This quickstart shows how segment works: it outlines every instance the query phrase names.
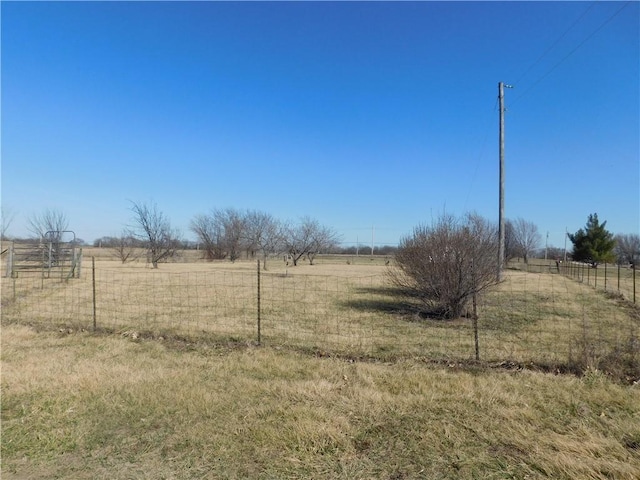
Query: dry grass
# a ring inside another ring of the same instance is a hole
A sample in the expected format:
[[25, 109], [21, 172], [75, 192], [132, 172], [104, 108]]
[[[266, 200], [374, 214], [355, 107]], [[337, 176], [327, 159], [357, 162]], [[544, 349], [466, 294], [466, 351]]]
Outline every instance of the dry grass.
[[636, 479], [640, 474], [640, 397], [636, 386], [621, 386], [593, 369], [581, 378], [524, 371], [462, 370], [456, 367], [432, 368], [417, 360], [403, 360], [392, 364], [343, 361], [336, 358], [316, 358], [284, 349], [246, 347], [233, 349], [85, 333], [38, 332], [27, 326], [4, 325], [2, 333], [2, 479], [221, 478], [320, 478], [342, 479], [399, 478], [605, 478]]
[[[600, 264], [596, 270], [584, 263], [567, 261], [560, 264], [561, 273], [581, 283], [588, 285], [593, 288], [616, 296], [620, 296], [629, 301], [634, 302], [634, 286], [639, 280], [636, 272], [627, 265]], [[527, 265], [519, 259], [509, 262], [509, 268], [532, 273], [557, 273], [558, 269], [554, 260], [531, 259]]]
[[[267, 345], [293, 347], [360, 357], [365, 356], [384, 360], [411, 357], [465, 361], [475, 357], [474, 334], [470, 317], [449, 321], [421, 317], [410, 300], [400, 300], [386, 282], [384, 264], [324, 264], [288, 267], [274, 259], [261, 274], [260, 340]], [[640, 379], [639, 312], [614, 297], [606, 297], [589, 286], [556, 274], [513, 271], [508, 271], [500, 287], [479, 299], [479, 357], [486, 362], [514, 362], [581, 371], [588, 367], [603, 369], [629, 381]], [[97, 324], [99, 329], [117, 332], [130, 332], [149, 337], [187, 336], [197, 340], [252, 342], [258, 339], [257, 271], [255, 262], [174, 263], [164, 264], [154, 271], [140, 261], [124, 265], [114, 260], [96, 260]], [[90, 262], [85, 261], [82, 278], [65, 281], [24, 276], [17, 279], [2, 279], [3, 321], [59, 328], [92, 329], [93, 313]]]

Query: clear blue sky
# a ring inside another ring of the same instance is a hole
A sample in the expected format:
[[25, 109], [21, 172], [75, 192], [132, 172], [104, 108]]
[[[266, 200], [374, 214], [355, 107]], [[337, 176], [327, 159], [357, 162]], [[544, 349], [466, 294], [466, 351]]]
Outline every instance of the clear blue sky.
[[396, 244], [401, 236], [445, 211], [457, 215], [471, 210], [498, 221], [498, 81], [515, 86], [506, 92], [506, 217], [532, 220], [552, 245], [563, 247], [565, 228], [575, 233], [595, 211], [613, 233], [639, 233], [640, 200], [640, 19], [638, 2], [516, 2], [320, 3], [40, 2], [1, 2], [2, 131], [2, 205], [16, 215], [8, 234], [27, 235], [26, 218], [51, 207], [65, 212], [78, 236], [88, 241], [104, 235], [117, 235], [131, 220], [130, 201], [155, 203], [187, 237], [190, 218], [214, 208], [260, 209], [286, 221], [308, 215], [342, 233], [345, 244], [370, 243], [373, 225], [376, 243]]

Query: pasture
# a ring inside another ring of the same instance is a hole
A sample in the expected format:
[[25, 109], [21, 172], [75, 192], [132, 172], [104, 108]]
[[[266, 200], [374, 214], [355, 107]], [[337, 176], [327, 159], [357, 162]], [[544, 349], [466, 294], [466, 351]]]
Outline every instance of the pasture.
[[132, 334], [149, 338], [188, 338], [194, 341], [253, 343], [361, 358], [385, 360], [418, 356], [437, 361], [461, 361], [510, 362], [566, 370], [581, 370], [589, 366], [604, 369], [617, 365], [617, 375], [635, 376], [619, 359], [635, 353], [639, 329], [637, 309], [617, 295], [595, 291], [592, 286], [549, 270], [533, 271], [507, 269], [502, 283], [477, 299], [478, 322], [474, 324], [471, 306], [465, 317], [450, 321], [422, 316], [413, 299], [398, 297], [386, 275], [389, 268], [384, 257], [321, 257], [315, 265], [286, 266], [281, 260], [271, 259], [258, 270], [256, 261], [222, 262], [198, 262], [181, 257], [180, 261], [163, 264], [157, 269], [150, 268], [143, 262], [121, 263], [112, 259], [97, 257], [95, 264], [85, 255], [81, 278], [42, 278], [37, 274], [2, 279], [3, 321], [76, 330], [94, 330]]
[[452, 321], [421, 317], [410, 300], [397, 298], [385, 280], [385, 259], [322, 258], [317, 264], [288, 267], [275, 259], [258, 275], [256, 262], [216, 263], [180, 261], [149, 270], [142, 261], [123, 265], [106, 257], [97, 257], [94, 272], [86, 255], [80, 279], [2, 278], [2, 478], [347, 478], [638, 478], [640, 471], [639, 315], [636, 306], [560, 274], [507, 270], [504, 282], [479, 299], [477, 335], [480, 361], [476, 355], [472, 315]]

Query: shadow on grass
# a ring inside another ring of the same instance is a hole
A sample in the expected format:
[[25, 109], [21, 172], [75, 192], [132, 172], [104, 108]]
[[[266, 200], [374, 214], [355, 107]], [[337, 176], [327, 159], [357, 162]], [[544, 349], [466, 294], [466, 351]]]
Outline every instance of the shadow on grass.
[[364, 312], [380, 313], [397, 316], [401, 320], [409, 322], [421, 322], [438, 323], [444, 325], [455, 324], [455, 320], [445, 318], [445, 310], [438, 308], [429, 308], [414, 292], [394, 287], [362, 287], [355, 290], [356, 296], [362, 298], [354, 298], [341, 302], [342, 307]]

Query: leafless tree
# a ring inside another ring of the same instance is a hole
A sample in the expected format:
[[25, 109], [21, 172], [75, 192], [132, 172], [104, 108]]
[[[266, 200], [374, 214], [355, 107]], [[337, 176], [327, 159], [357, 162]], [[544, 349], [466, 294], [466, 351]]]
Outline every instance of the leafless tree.
[[269, 255], [277, 253], [283, 249], [284, 233], [282, 224], [270, 214], [255, 210], [247, 212], [245, 219], [245, 231], [244, 236], [246, 245], [250, 248], [255, 249], [261, 252], [263, 257], [263, 268], [267, 270], [267, 259]]
[[63, 232], [67, 230], [69, 223], [65, 213], [57, 209], [45, 209], [39, 214], [35, 214], [28, 218], [28, 229], [37, 238], [42, 239], [46, 236], [52, 243], [59, 243], [62, 239]]
[[312, 266], [316, 256], [321, 253], [327, 253], [336, 247], [341, 237], [332, 228], [322, 225], [318, 225], [312, 235], [312, 244], [310, 249], [307, 253], [307, 257]]
[[338, 234], [330, 228], [322, 225], [318, 221], [308, 217], [303, 217], [298, 225], [287, 228], [285, 236], [285, 244], [288, 254], [290, 255], [295, 266], [302, 257], [306, 255], [312, 265], [317, 254], [327, 251], [336, 245], [339, 239]]
[[444, 214], [431, 226], [417, 226], [412, 234], [402, 239], [396, 254], [396, 267], [389, 270], [391, 281], [405, 294], [420, 300], [428, 313], [441, 315], [445, 318], [461, 317], [471, 297], [496, 283], [496, 260], [498, 249], [497, 227], [476, 214], [469, 214], [460, 219]]
[[209, 215], [205, 214], [200, 214], [193, 218], [190, 224], [190, 230], [195, 233], [204, 252], [204, 258], [207, 260], [224, 259], [226, 255], [223, 243], [223, 227], [216, 222], [213, 214]]
[[515, 240], [514, 229], [514, 225], [512, 221], [506, 218], [505, 223], [505, 259], [507, 262], [521, 255]]
[[158, 209], [156, 204], [138, 203], [132, 202], [131, 209], [134, 215], [133, 219], [135, 226], [135, 236], [143, 241], [147, 249], [149, 260], [152, 264], [153, 268], [158, 268], [158, 263], [175, 255], [180, 243], [179, 232], [171, 227], [169, 219]]
[[224, 247], [228, 257], [231, 262], [239, 259], [244, 245], [243, 241], [245, 237], [245, 228], [246, 222], [244, 213], [234, 208], [227, 208], [214, 211], [214, 219], [216, 223], [222, 227], [223, 236], [222, 238]]
[[619, 234], [615, 236], [616, 243], [615, 252], [619, 262], [626, 262], [636, 265], [640, 257], [640, 235], [636, 234]]
[[208, 214], [197, 215], [190, 223], [190, 229], [195, 233], [205, 252], [205, 258], [209, 260], [228, 258], [233, 262], [239, 258], [243, 248], [245, 247], [246, 229], [246, 214], [234, 208], [214, 209]]
[[532, 222], [527, 221], [519, 217], [515, 221], [511, 222], [512, 226], [513, 241], [515, 249], [523, 258], [525, 263], [528, 263], [529, 256], [532, 256], [539, 247], [541, 243], [542, 238], [538, 231], [537, 226]]
[[15, 213], [12, 209], [5, 205], [0, 206], [0, 240], [4, 240], [6, 238], [7, 232], [9, 228], [13, 222], [15, 218]]
[[68, 229], [69, 222], [65, 213], [57, 209], [45, 209], [39, 214], [35, 214], [28, 218], [28, 228], [31, 233], [42, 242], [46, 242], [50, 247], [49, 260], [50, 263], [55, 263], [61, 258], [62, 250], [62, 244], [65, 233]]
[[124, 264], [128, 261], [133, 261], [139, 257], [139, 250], [137, 247], [140, 242], [130, 230], [123, 230], [120, 236], [113, 239], [111, 248], [117, 258]]

